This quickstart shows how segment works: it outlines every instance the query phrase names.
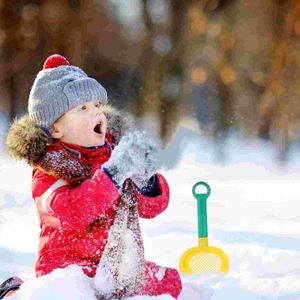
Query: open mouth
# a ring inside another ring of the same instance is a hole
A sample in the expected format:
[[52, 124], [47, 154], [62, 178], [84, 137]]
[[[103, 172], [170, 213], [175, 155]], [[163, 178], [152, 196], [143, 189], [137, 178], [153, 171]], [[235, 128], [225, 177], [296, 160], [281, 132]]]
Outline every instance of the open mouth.
[[102, 131], [102, 127], [101, 129], [102, 125], [102, 122], [101, 122], [94, 127], [94, 132], [96, 132], [98, 134], [102, 134], [103, 132]]

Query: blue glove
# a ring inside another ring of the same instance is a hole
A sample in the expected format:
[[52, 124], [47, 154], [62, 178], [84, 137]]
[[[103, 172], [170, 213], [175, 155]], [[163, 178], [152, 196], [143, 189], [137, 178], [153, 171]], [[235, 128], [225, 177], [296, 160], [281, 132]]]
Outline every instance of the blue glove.
[[154, 174], [142, 188], [137, 187], [139, 192], [144, 195], [147, 196], [151, 197], [155, 197], [161, 195], [161, 192], [157, 182], [156, 177]]

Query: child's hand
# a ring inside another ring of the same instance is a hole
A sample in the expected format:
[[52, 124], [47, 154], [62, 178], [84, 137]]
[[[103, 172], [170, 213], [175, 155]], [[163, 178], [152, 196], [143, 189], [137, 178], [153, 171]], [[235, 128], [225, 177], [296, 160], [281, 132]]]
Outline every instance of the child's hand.
[[134, 177], [140, 177], [148, 179], [154, 174], [156, 170], [157, 152], [157, 147], [151, 138], [144, 133], [134, 132], [123, 137], [119, 143], [114, 149], [110, 158], [107, 162], [103, 164], [102, 168], [107, 171], [114, 181], [118, 184], [119, 188], [121, 188], [123, 183], [127, 178]]
[[153, 148], [156, 149], [151, 151], [147, 153], [146, 152], [144, 164], [144, 170], [139, 173], [134, 173], [131, 177], [131, 178], [134, 182], [140, 189], [147, 185], [147, 184], [149, 180], [157, 171], [157, 148]]

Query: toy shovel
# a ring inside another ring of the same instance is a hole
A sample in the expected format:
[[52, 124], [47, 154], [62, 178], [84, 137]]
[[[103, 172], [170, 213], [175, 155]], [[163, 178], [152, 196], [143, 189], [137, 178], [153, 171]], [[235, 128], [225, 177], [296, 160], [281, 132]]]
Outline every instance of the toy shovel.
[[[221, 249], [214, 247], [208, 245], [207, 213], [206, 205], [206, 201], [209, 196], [211, 192], [210, 186], [204, 182], [197, 182], [193, 187], [192, 191], [194, 196], [197, 200], [198, 218], [198, 247], [191, 248], [184, 252], [180, 259], [179, 266], [181, 273], [190, 275], [194, 274], [205, 273], [219, 273], [224, 274], [228, 271], [229, 267], [229, 261], [225, 253]], [[203, 194], [196, 194], [196, 188], [201, 185], [205, 186], [207, 189], [207, 193]]]

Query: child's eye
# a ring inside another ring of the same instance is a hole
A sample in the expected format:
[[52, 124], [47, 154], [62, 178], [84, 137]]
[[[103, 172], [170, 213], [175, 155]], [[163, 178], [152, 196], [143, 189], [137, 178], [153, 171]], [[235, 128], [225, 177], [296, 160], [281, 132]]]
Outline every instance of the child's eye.
[[86, 110], [87, 107], [84, 105], [82, 106], [81, 106], [80, 110], [83, 111], [81, 110]]
[[100, 102], [99, 102], [95, 104], [95, 107], [99, 108], [103, 106], [104, 105]]

